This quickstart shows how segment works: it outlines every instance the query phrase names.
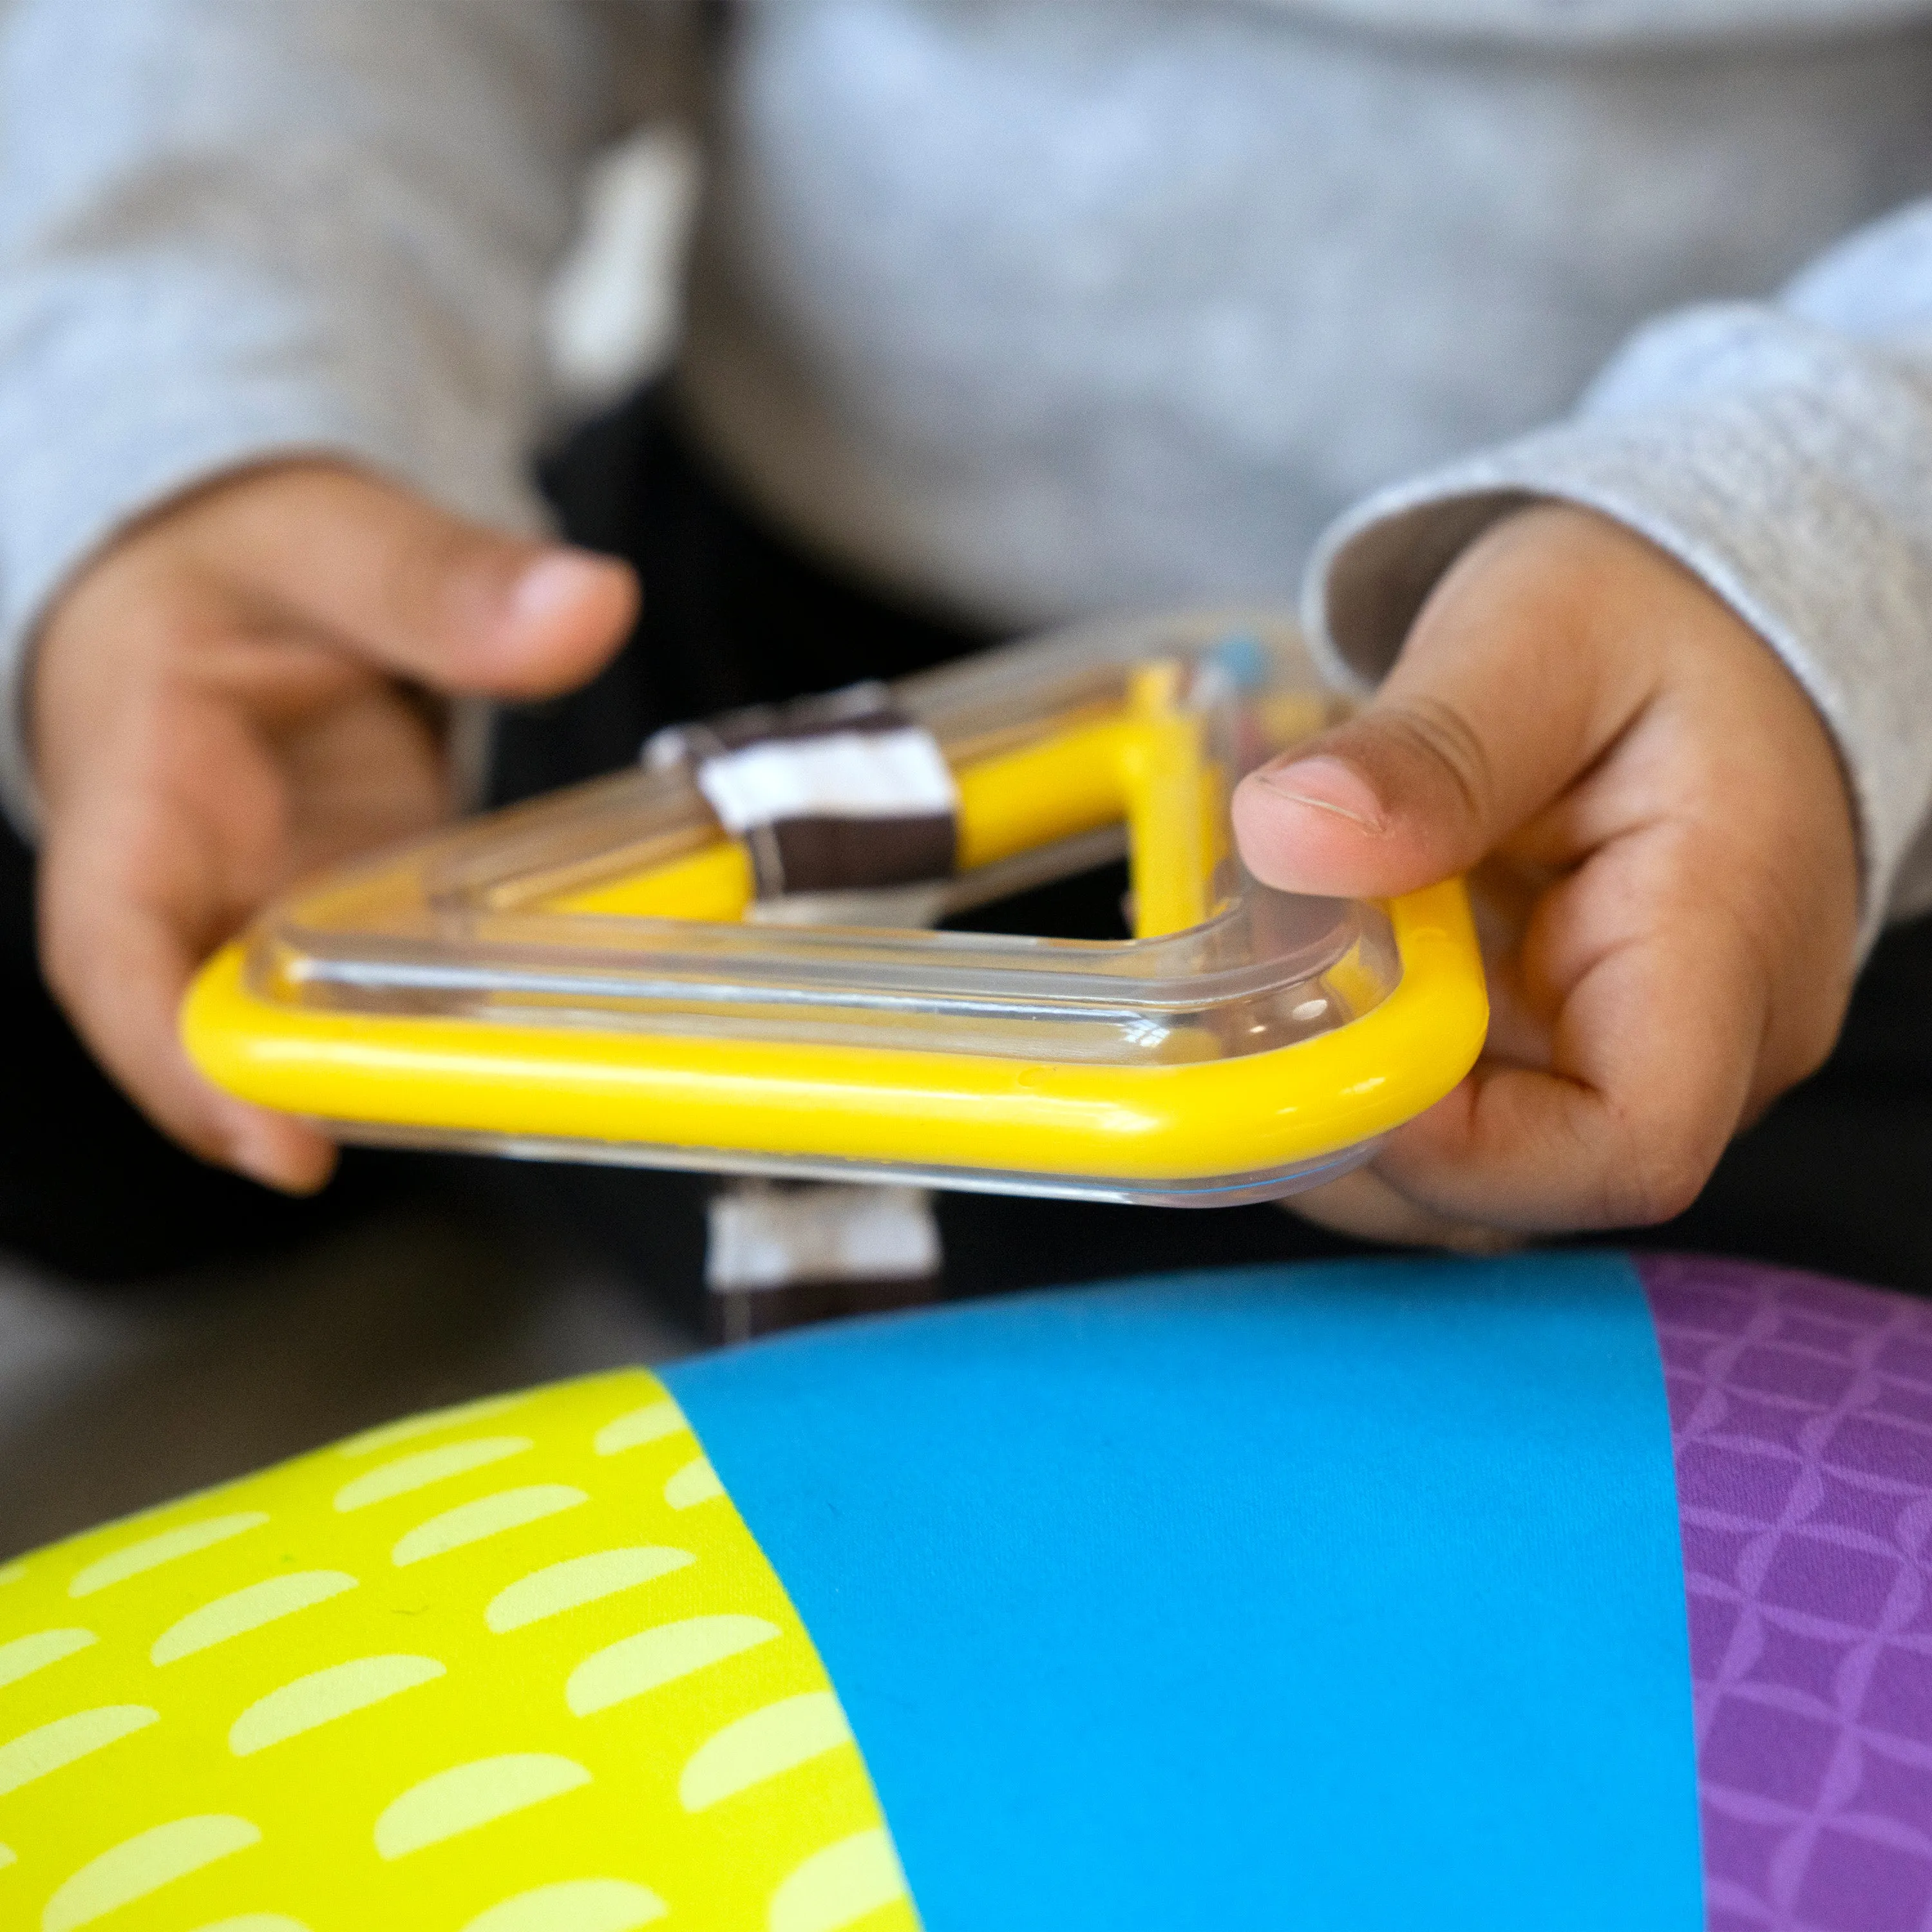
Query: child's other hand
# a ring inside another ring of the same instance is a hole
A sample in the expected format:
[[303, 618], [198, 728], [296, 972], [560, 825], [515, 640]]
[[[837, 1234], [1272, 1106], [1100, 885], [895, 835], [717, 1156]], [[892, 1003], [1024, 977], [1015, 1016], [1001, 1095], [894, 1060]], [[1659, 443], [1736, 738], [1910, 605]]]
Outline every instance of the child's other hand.
[[460, 522], [407, 492], [340, 466], [305, 460], [224, 480], [170, 507], [126, 534], [83, 572], [56, 606], [39, 640], [31, 700], [31, 740], [46, 816], [39, 878], [40, 947], [48, 980], [96, 1057], [158, 1126], [194, 1152], [292, 1192], [320, 1186], [333, 1166], [333, 1149], [313, 1130], [218, 1094], [195, 1073], [176, 1039], [176, 1010], [195, 968], [278, 889], [303, 872], [434, 823], [449, 808], [442, 734], [429, 692], [532, 697], [568, 688], [595, 673], [631, 625], [638, 592], [626, 566]]
[[1692, 1202], [1732, 1135], [1827, 1054], [1841, 1021], [1854, 969], [1858, 882], [1852, 815], [1835, 750], [1810, 702], [1764, 642], [1694, 577], [1648, 542], [1606, 518], [1564, 506], [1534, 506], [1496, 525], [1463, 554], [1430, 598], [1374, 704], [1358, 718], [1244, 782], [1234, 811], [1243, 856], [1258, 878], [1282, 888], [1323, 894], [1386, 897], [1479, 866], [1489, 902], [1516, 902], [1510, 940], [1490, 968], [1493, 1017], [1483, 1059], [1450, 1096], [1392, 1136], [1371, 1168], [1297, 1200], [1318, 1220], [1372, 1238], [1481, 1245], [1484, 1230], [1540, 1231], [1640, 1225], [1669, 1218]]

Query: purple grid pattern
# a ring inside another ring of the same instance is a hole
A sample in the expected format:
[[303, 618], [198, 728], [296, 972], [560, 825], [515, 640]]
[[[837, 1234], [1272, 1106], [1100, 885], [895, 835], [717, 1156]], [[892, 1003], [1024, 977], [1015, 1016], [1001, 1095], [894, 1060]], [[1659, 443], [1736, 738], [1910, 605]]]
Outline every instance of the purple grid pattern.
[[1658, 1256], [1640, 1260], [1660, 1342], [1669, 1393], [1684, 1538], [1709, 1932], [1932, 1932], [1932, 1304], [1816, 1277], [1709, 1259]]

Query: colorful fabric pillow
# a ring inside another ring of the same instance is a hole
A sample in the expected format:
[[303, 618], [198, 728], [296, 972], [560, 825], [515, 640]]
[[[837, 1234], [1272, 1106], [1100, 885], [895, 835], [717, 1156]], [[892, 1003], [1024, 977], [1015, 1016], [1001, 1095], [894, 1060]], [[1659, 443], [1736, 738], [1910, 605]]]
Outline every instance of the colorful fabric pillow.
[[808, 1332], [651, 1376], [626, 1372], [415, 1419], [34, 1555], [0, 1573], [0, 1928], [22, 1932], [626, 1932], [644, 1925], [776, 1932], [1016, 1932], [1293, 1926], [1361, 1931], [1921, 1931], [1932, 1922], [1932, 1310], [1904, 1298], [1720, 1263], [1581, 1256], [1244, 1270], [999, 1302]]

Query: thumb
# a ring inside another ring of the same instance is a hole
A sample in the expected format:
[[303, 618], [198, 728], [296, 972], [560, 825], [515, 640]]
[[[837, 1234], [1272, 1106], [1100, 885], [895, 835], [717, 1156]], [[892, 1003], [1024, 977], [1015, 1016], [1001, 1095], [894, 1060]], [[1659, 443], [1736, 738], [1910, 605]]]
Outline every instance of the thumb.
[[560, 544], [531, 539], [462, 520], [411, 491], [340, 466], [301, 464], [244, 482], [221, 506], [224, 561], [238, 560], [247, 582], [303, 624], [319, 628], [386, 669], [440, 690], [526, 698], [568, 688], [586, 680], [608, 659], [634, 622], [640, 598], [634, 574], [624, 562]]
[[1232, 816], [1243, 860], [1258, 880], [1283, 890], [1326, 896], [1387, 897], [1419, 889], [1469, 868], [1565, 789], [1621, 730], [1632, 706], [1634, 680], [1592, 647], [1594, 626], [1560, 576], [1542, 571], [1519, 544], [1479, 545], [1444, 580], [1414, 624], [1400, 658], [1373, 704], [1358, 716], [1248, 775], [1234, 794]]
[[1237, 790], [1232, 810], [1243, 860], [1263, 883], [1290, 891], [1345, 897], [1394, 897], [1468, 869], [1542, 801], [1502, 769], [1504, 750], [1478, 694], [1462, 705], [1386, 702], [1250, 776]]

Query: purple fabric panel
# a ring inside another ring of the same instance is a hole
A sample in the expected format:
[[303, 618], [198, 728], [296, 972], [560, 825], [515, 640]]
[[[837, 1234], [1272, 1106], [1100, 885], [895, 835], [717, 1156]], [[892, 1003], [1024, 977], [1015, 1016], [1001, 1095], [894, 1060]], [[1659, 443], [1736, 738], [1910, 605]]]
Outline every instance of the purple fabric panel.
[[1932, 1303], [1749, 1264], [1682, 1257], [1639, 1258], [1660, 1343], [1671, 1409], [1686, 1574], [1710, 1932], [1932, 1932]]

